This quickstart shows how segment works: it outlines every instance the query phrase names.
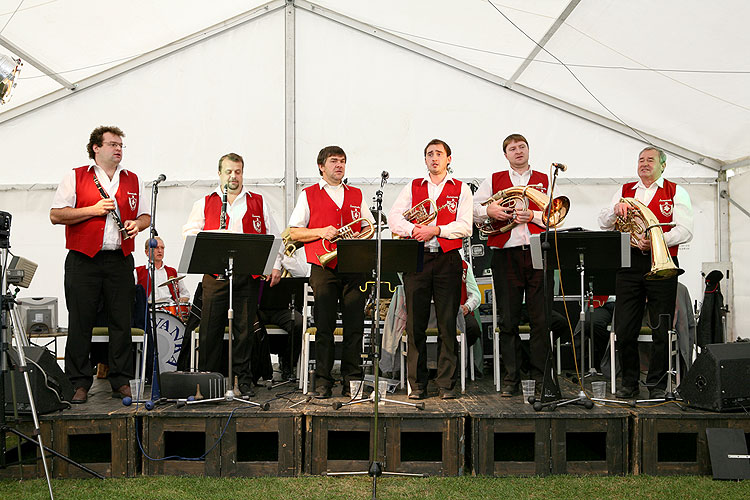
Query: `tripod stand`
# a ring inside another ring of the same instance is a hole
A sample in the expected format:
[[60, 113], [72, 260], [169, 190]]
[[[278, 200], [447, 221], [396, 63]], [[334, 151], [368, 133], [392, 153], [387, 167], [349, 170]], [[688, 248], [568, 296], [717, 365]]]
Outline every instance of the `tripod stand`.
[[[2, 271], [2, 277], [0, 285], [0, 315], [2, 316], [0, 326], [0, 403], [2, 403], [2, 412], [0, 412], [0, 439], [2, 443], [0, 447], [0, 467], [5, 469], [5, 443], [6, 433], [9, 432], [17, 436], [20, 448], [20, 438], [38, 445], [50, 497], [54, 499], [49, 468], [47, 462], [46, 451], [61, 459], [101, 479], [105, 479], [101, 475], [44, 445], [43, 441], [29, 374], [30, 368], [27, 363], [24, 349], [30, 345], [21, 320], [15, 307], [15, 298], [9, 291], [7, 264], [9, 244], [4, 241], [0, 241], [0, 255]], [[29, 401], [34, 428], [34, 437], [29, 436], [8, 425], [5, 414], [5, 376], [9, 369], [8, 349], [13, 340], [8, 336], [9, 329], [12, 333], [11, 336], [15, 336], [18, 353], [17, 371], [22, 374]], [[10, 214], [7, 214], [9, 227]]]

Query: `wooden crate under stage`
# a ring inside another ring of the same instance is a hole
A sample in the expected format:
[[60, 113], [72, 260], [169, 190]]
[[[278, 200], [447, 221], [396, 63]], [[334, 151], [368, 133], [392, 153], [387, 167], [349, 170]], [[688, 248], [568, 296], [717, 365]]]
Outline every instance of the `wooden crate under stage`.
[[[261, 476], [295, 476], [301, 472], [302, 458], [301, 438], [302, 418], [301, 412], [282, 408], [289, 403], [280, 404], [277, 400], [270, 411], [263, 411], [240, 402], [201, 404], [178, 408], [173, 404], [158, 406], [152, 411], [141, 409], [138, 414], [142, 417], [144, 432], [144, 447], [149, 458], [143, 457], [143, 472], [147, 475]], [[170, 456], [192, 458], [204, 456], [201, 460], [163, 459]]]
[[652, 475], [712, 475], [706, 428], [732, 428], [744, 430], [746, 440], [750, 446], [750, 414], [742, 412], [718, 413], [696, 410], [689, 408], [681, 409], [675, 404], [668, 404], [647, 408], [643, 408], [634, 413], [632, 427], [633, 473], [640, 473]]
[[[385, 471], [452, 476], [464, 474], [465, 438], [465, 422], [466, 412], [459, 401], [442, 401], [437, 398], [429, 398], [426, 411], [389, 402], [380, 406], [378, 418], [378, 459], [384, 466]], [[305, 472], [316, 475], [331, 472], [367, 471], [376, 435], [374, 431], [373, 404], [369, 403], [344, 407], [335, 411], [329, 403], [318, 401], [305, 405]], [[403, 394], [395, 399], [407, 400]]]
[[[580, 406], [564, 406], [551, 411], [534, 411], [531, 405], [523, 403], [522, 396], [501, 399], [496, 393], [482, 393], [465, 397], [462, 401], [467, 409], [471, 425], [471, 449], [472, 467], [475, 475], [498, 476], [521, 475], [576, 474], [618, 475], [628, 473], [628, 431], [630, 412], [624, 409], [598, 407], [588, 410]], [[575, 393], [572, 387], [563, 394]]]
[[[39, 448], [37, 444], [31, 443], [21, 438], [22, 448], [22, 464], [19, 468], [18, 461], [18, 451], [15, 444], [15, 436], [8, 432], [8, 436], [14, 436], [11, 440], [12, 448], [6, 451], [7, 468], [0, 470], [0, 479], [28, 479], [38, 477], [44, 477], [44, 472], [41, 460], [34, 461], [34, 458], [39, 458]], [[15, 423], [12, 416], [7, 417], [7, 425], [30, 437], [34, 438], [34, 426], [30, 416], [27, 418], [23, 415], [19, 415], [20, 422]], [[44, 446], [52, 447], [52, 421], [40, 421], [40, 428]], [[48, 466], [52, 466], [48, 461]]]

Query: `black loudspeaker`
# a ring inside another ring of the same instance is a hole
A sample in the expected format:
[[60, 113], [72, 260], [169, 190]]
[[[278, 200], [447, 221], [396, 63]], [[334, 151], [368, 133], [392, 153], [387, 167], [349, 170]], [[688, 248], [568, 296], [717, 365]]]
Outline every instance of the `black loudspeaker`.
[[[68, 402], [72, 399], [74, 392], [72, 385], [57, 363], [53, 354], [45, 348], [36, 346], [30, 346], [24, 348], [34, 400], [36, 404], [37, 413], [43, 414], [71, 407]], [[31, 414], [31, 408], [23, 374], [17, 371], [19, 360], [18, 353], [15, 348], [10, 348], [8, 352], [12, 371], [5, 374], [5, 410], [6, 415], [13, 413], [13, 402], [11, 382], [11, 374], [18, 405], [18, 412], [24, 414]]]
[[750, 408], [750, 342], [736, 342], [723, 344], [712, 344], [706, 345], [703, 351], [697, 358], [678, 388], [679, 395], [692, 407], [720, 412]]

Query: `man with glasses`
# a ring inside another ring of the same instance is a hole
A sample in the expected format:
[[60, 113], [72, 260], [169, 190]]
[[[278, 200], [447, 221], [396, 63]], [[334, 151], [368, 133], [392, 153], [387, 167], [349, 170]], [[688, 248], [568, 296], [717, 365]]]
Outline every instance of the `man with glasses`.
[[91, 133], [87, 151], [93, 163], [69, 171], [58, 186], [50, 212], [51, 223], [65, 225], [67, 255], [64, 281], [66, 302], [69, 314], [69, 324], [65, 355], [65, 372], [76, 390], [71, 403], [85, 403], [92, 383], [92, 366], [90, 361], [91, 337], [100, 297], [103, 297], [108, 320], [109, 336], [109, 380], [115, 397], [131, 396], [129, 380], [135, 377], [131, 344], [131, 321], [135, 290], [133, 250], [136, 234], [149, 226], [151, 218], [147, 210], [147, 204], [142, 195], [142, 186], [136, 174], [120, 166], [123, 154], [122, 139], [125, 135], [118, 127], [100, 126]]

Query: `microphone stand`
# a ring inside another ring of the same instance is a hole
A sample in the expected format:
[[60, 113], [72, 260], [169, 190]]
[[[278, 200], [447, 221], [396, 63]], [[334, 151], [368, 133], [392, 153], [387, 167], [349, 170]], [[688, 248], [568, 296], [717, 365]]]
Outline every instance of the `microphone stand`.
[[152, 183], [151, 204], [151, 219], [149, 239], [149, 256], [148, 273], [150, 285], [150, 302], [148, 306], [148, 320], [150, 324], [150, 333], [144, 337], [143, 354], [140, 382], [137, 395], [132, 395], [133, 401], [140, 402], [144, 390], [148, 342], [152, 342], [153, 346], [152, 379], [152, 389], [150, 399], [146, 401], [146, 408], [150, 410], [161, 400], [160, 387], [160, 377], [158, 344], [156, 336], [156, 323], [155, 275], [154, 250], [158, 244], [155, 238], [159, 235], [156, 230], [157, 202], [159, 183], [166, 178], [163, 174]]
[[377, 500], [377, 478], [384, 475], [424, 477], [422, 473], [404, 473], [383, 471], [383, 463], [378, 462], [378, 418], [380, 401], [389, 402], [424, 410], [424, 402], [416, 403], [380, 398], [379, 389], [379, 364], [381, 343], [380, 334], [380, 313], [379, 309], [381, 289], [382, 232], [382, 201], [383, 193], [382, 189], [387, 181], [389, 174], [384, 171], [381, 175], [381, 188], [376, 193], [376, 258], [375, 281], [375, 306], [373, 310], [373, 330], [374, 334], [371, 343], [373, 363], [374, 388], [372, 399], [368, 398], [356, 400], [345, 403], [335, 402], [332, 408], [337, 409], [342, 407], [372, 401], [374, 406], [373, 411], [373, 428], [376, 436], [373, 440], [371, 462], [367, 472], [356, 472], [326, 473], [331, 476], [344, 475], [362, 475], [367, 474], [372, 477], [372, 499]]
[[580, 404], [589, 409], [593, 408], [594, 404], [581, 390], [578, 397], [568, 400], [563, 400], [558, 381], [556, 372], [552, 364], [552, 350], [553, 346], [551, 330], [551, 316], [549, 294], [549, 281], [548, 276], [549, 262], [549, 251], [552, 245], [549, 241], [550, 227], [550, 218], [553, 201], [554, 189], [559, 170], [564, 167], [557, 163], [552, 163], [555, 169], [549, 193], [549, 201], [545, 210], [545, 230], [541, 245], [543, 260], [543, 288], [545, 319], [546, 329], [549, 335], [549, 348], [545, 366], [545, 370], [541, 393], [541, 401], [537, 401], [533, 396], [528, 399], [535, 411], [539, 411], [546, 407], [551, 409], [570, 404]]

